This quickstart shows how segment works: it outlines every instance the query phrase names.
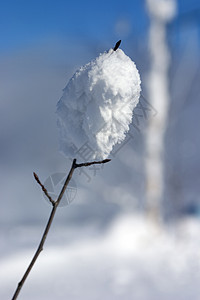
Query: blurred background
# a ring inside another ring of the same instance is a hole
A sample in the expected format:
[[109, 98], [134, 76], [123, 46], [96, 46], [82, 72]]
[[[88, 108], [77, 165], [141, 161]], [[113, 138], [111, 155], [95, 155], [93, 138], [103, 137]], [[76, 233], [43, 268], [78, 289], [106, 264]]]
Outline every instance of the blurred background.
[[[178, 0], [72, 1], [37, 1], [0, 1], [0, 197], [1, 201], [0, 220], [0, 299], [10, 299], [37, 246], [51, 209], [32, 175], [33, 170], [51, 191], [57, 194], [72, 162], [59, 152], [59, 139], [56, 121], [56, 105], [62, 94], [62, 90], [76, 70], [103, 52], [113, 47], [118, 40], [122, 39], [121, 48], [136, 64], [141, 76], [142, 92], [140, 103], [135, 111], [129, 133], [125, 141], [112, 150], [110, 163], [100, 167], [76, 170], [66, 195], [71, 204], [62, 206], [58, 210], [44, 250], [20, 294], [19, 299], [110, 299], [199, 299], [200, 261], [200, 201], [199, 162], [200, 142], [198, 136], [199, 121], [200, 69], [200, 3], [196, 0]], [[79, 152], [77, 158], [80, 163], [87, 159]]]

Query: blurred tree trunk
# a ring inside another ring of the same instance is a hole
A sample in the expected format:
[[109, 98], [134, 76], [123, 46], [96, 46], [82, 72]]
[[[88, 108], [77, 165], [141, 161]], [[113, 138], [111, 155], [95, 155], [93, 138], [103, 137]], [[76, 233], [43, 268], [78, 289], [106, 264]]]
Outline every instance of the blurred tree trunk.
[[147, 84], [148, 100], [151, 104], [159, 113], [154, 117], [150, 118], [146, 135], [146, 197], [147, 213], [156, 220], [159, 220], [161, 216], [161, 205], [164, 193], [164, 139], [168, 118], [169, 102], [170, 104], [169, 85], [168, 73], [170, 62], [170, 56], [167, 41], [167, 25], [174, 17], [176, 10], [176, 5], [175, 0], [146, 0], [146, 2], [150, 19], [149, 40], [150, 61], [151, 61]]

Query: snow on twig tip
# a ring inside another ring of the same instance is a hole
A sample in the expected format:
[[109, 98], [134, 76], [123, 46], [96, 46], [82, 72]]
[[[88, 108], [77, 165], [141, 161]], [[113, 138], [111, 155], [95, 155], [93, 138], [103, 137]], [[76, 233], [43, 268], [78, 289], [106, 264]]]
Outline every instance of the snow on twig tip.
[[132, 122], [133, 111], [139, 101], [141, 86], [141, 82], [139, 73], [134, 62], [119, 48], [121, 41], [120, 39], [114, 47], [107, 52], [102, 53], [98, 57], [87, 64], [79, 68], [65, 87], [63, 95], [57, 104], [58, 126], [60, 133], [60, 149], [67, 157], [73, 157], [78, 154], [87, 152], [89, 154], [83, 160], [99, 160], [106, 159], [110, 154], [116, 144], [120, 143], [124, 140]]

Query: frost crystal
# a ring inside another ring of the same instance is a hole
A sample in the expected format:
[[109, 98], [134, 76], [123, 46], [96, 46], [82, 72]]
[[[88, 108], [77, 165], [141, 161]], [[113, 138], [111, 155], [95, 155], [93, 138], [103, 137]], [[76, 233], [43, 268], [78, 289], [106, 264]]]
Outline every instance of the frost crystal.
[[86, 145], [89, 145], [90, 152], [89, 159], [104, 159], [108, 157], [115, 144], [120, 143], [124, 140], [132, 119], [133, 110], [138, 103], [141, 89], [139, 84], [141, 83], [139, 74], [134, 62], [120, 49], [115, 50], [111, 49], [106, 53], [102, 54], [94, 60], [79, 69], [73, 76], [65, 88], [63, 95], [57, 104], [58, 124], [60, 132], [60, 149], [65, 155], [74, 157], [78, 151]]

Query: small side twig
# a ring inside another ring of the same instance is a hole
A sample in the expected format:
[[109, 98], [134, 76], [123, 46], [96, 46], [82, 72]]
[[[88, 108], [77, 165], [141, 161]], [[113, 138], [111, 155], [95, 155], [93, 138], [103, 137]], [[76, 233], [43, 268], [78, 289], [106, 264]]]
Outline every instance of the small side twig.
[[41, 187], [44, 193], [52, 204], [52, 206], [55, 202], [48, 193], [48, 192], [44, 186], [40, 181], [38, 176], [34, 171], [33, 173], [34, 177], [36, 181]]
[[100, 161], [96, 161], [84, 163], [78, 164], [75, 165], [75, 168], [79, 167], [88, 166], [95, 164], [103, 164], [111, 161], [111, 159], [107, 159]]
[[37, 182], [41, 187], [43, 191], [50, 201], [52, 205], [52, 209], [48, 220], [45, 229], [38, 247], [30, 263], [21, 280], [18, 284], [18, 285], [12, 298], [12, 300], [16, 300], [22, 288], [24, 283], [33, 267], [38, 257], [42, 250], [51, 226], [56, 212], [56, 210], [63, 196], [75, 169], [79, 167], [88, 166], [95, 164], [99, 164], [106, 163], [110, 161], [110, 159], [106, 159], [102, 161], [87, 162], [85, 163], [78, 164], [76, 163], [76, 159], [74, 159], [71, 168], [62, 188], [60, 193], [56, 201], [55, 201], [49, 196], [48, 192], [44, 186], [40, 181], [38, 175], [34, 172], [34, 177]]

